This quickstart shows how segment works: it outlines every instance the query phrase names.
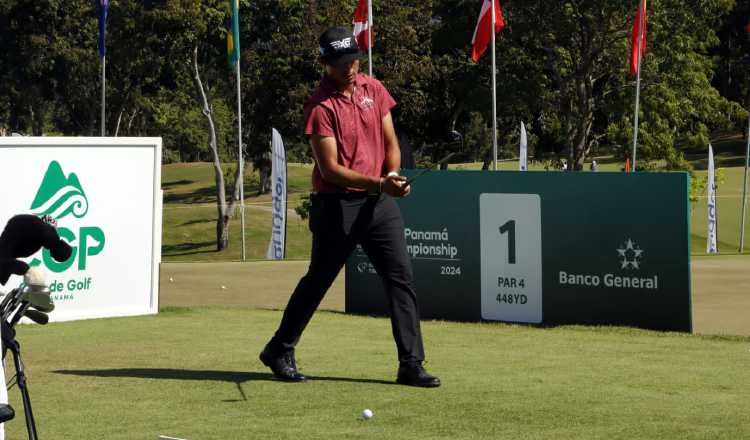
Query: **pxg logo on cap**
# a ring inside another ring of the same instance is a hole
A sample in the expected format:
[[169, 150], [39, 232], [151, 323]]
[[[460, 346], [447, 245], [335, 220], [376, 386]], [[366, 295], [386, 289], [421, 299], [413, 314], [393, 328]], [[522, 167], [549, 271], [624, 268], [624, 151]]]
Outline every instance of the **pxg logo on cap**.
[[319, 48], [321, 56], [325, 63], [331, 65], [351, 62], [359, 57], [359, 48], [356, 40], [350, 30], [340, 27], [335, 27], [327, 30], [322, 34], [319, 40]]

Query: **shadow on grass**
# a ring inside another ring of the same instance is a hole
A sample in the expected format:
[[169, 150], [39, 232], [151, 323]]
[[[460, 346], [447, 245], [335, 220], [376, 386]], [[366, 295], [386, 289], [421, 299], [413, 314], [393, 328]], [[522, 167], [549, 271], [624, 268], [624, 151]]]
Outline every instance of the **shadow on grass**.
[[[191, 370], [160, 368], [123, 368], [121, 369], [81, 370], [55, 370], [54, 373], [58, 374], [78, 376], [96, 377], [136, 378], [149, 379], [178, 380], [215, 381], [234, 383], [238, 384], [251, 381], [278, 381], [271, 373], [204, 370]], [[323, 376], [307, 376], [309, 380], [374, 384], [392, 385], [394, 382], [376, 379], [365, 379]]]
[[[745, 161], [744, 156], [729, 157], [715, 156], [716, 166], [720, 168], [739, 167], [744, 167]], [[708, 161], [707, 157], [702, 157], [700, 158], [693, 158], [689, 160], [693, 166], [697, 170], [706, 170], [708, 167]]]
[[196, 219], [184, 222], [178, 226], [186, 226], [203, 223], [215, 223], [217, 219], [213, 218], [215, 219]]
[[169, 194], [165, 194], [164, 199], [164, 204], [171, 203], [208, 203], [216, 201], [216, 191], [215, 187], [204, 187], [187, 193]]
[[165, 256], [174, 256], [189, 255], [203, 253], [215, 252], [217, 251], [213, 248], [206, 250], [196, 250], [210, 246], [215, 246], [215, 241], [202, 241], [204, 242], [187, 243], [183, 243], [171, 245], [162, 245], [162, 254]]
[[162, 183], [162, 189], [168, 189], [174, 187], [174, 186], [191, 184], [195, 182], [196, 181], [191, 180], [183, 179], [181, 180], [165, 182]]
[[[171, 194], [165, 194], [164, 199], [164, 204], [173, 203], [185, 203], [189, 204], [200, 203], [204, 204], [211, 203], [216, 203], [217, 197], [215, 186], [209, 186], [197, 189], [190, 192]], [[254, 182], [246, 182], [244, 186], [244, 192], [246, 195], [246, 199], [249, 198], [248, 194], [257, 194], [259, 187], [258, 183], [253, 181]], [[227, 198], [230, 198], [233, 191], [233, 186], [228, 186], [226, 189]]]

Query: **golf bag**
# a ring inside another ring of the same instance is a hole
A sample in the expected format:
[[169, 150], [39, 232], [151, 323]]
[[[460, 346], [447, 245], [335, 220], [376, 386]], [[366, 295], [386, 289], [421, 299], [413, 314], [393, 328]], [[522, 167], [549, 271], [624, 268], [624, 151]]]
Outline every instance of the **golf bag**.
[[[43, 248], [48, 250], [51, 257], [57, 261], [64, 261], [71, 257], [72, 248], [60, 238], [56, 230], [54, 220], [48, 217], [42, 218], [31, 215], [19, 215], [10, 219], [0, 235], [0, 285], [5, 285], [12, 274], [24, 276], [24, 283], [4, 296], [0, 302], [0, 331], [2, 338], [2, 352], [3, 362], [8, 351], [12, 351], [16, 375], [16, 380], [23, 399], [24, 410], [29, 440], [37, 440], [37, 434], [21, 356], [20, 345], [16, 338], [15, 326], [23, 316], [43, 325], [47, 323], [48, 315], [54, 308], [49, 291], [41, 271], [33, 272], [28, 264], [18, 259], [29, 257]], [[0, 404], [0, 424], [13, 419], [15, 415], [13, 408], [6, 404]]]

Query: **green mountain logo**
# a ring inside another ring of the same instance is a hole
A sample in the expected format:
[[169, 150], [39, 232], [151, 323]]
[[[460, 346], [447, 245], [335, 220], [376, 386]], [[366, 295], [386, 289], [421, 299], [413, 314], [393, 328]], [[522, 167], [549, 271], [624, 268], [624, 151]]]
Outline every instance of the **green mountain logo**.
[[56, 161], [52, 161], [49, 165], [41, 185], [31, 205], [32, 213], [41, 216], [48, 215], [57, 220], [61, 219], [71, 214], [77, 218], [82, 218], [88, 211], [88, 201], [77, 176], [73, 173], [66, 177], [60, 164]]

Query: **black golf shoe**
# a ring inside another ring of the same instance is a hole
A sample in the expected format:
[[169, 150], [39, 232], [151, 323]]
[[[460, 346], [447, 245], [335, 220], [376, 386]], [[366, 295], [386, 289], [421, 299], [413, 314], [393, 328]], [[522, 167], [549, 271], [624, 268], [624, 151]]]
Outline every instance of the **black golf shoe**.
[[284, 354], [277, 356], [270, 354], [267, 350], [263, 350], [260, 354], [259, 357], [262, 363], [271, 369], [275, 377], [281, 380], [291, 382], [301, 382], [306, 381], [306, 377], [297, 370], [295, 359], [293, 353]]
[[441, 385], [440, 379], [427, 373], [421, 362], [402, 363], [398, 370], [396, 382], [399, 384], [420, 387], [434, 388]]

